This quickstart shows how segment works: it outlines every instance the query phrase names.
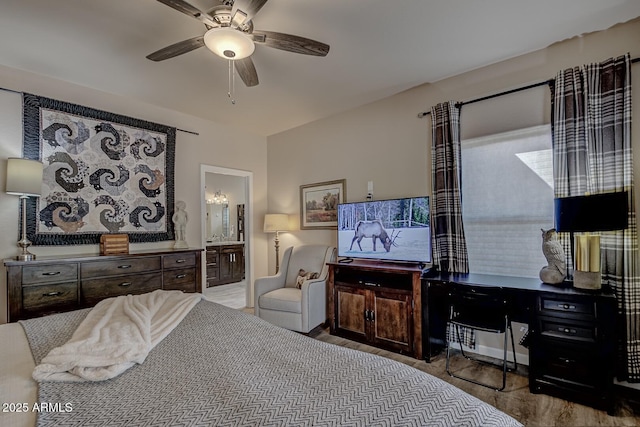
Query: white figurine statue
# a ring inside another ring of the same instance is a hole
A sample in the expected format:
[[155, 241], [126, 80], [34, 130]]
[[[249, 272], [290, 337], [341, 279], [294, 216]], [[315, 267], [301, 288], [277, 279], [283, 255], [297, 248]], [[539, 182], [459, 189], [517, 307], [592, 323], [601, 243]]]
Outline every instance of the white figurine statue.
[[550, 284], [561, 284], [565, 278], [567, 273], [566, 262], [566, 257], [561, 244], [557, 239], [557, 234], [555, 229], [551, 229], [547, 230], [541, 229], [542, 233], [542, 251], [547, 261], [548, 265], [542, 268], [539, 275], [541, 280], [545, 283]]
[[172, 220], [174, 224], [175, 232], [175, 243], [174, 248], [188, 248], [188, 245], [186, 241], [186, 225], [188, 220], [188, 216], [186, 210], [186, 203], [183, 201], [178, 201], [175, 203], [176, 209], [173, 215]]

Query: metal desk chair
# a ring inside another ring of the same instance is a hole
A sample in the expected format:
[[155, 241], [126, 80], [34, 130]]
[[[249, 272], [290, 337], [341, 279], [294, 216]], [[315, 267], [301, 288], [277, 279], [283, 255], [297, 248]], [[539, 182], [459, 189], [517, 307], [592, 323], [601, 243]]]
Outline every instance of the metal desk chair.
[[511, 343], [513, 354], [513, 370], [517, 369], [514, 339], [508, 307], [508, 302], [503, 289], [499, 287], [494, 287], [452, 284], [449, 293], [449, 328], [453, 327], [455, 331], [455, 336], [460, 345], [460, 350], [463, 356], [467, 359], [482, 363], [499, 366], [470, 356], [464, 352], [460, 333], [460, 327], [498, 334], [504, 334], [503, 356], [502, 367], [503, 372], [502, 387], [498, 388], [493, 385], [480, 382], [472, 378], [460, 376], [452, 373], [450, 369], [450, 350], [451, 344], [448, 338], [446, 342], [446, 371], [450, 376], [464, 380], [499, 391], [504, 390], [506, 384], [507, 362], [507, 352], [508, 346], [507, 329], [511, 337]]

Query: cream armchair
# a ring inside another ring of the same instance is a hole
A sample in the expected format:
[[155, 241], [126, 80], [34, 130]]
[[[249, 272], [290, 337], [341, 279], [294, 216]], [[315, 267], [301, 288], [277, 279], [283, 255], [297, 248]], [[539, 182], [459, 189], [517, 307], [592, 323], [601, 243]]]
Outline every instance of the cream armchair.
[[[325, 263], [336, 260], [336, 248], [323, 245], [303, 245], [287, 248], [283, 255], [279, 272], [275, 275], [256, 279], [254, 283], [254, 311], [255, 315], [273, 324], [295, 331], [306, 333], [327, 320], [327, 291], [328, 267]], [[300, 270], [309, 273], [319, 273], [318, 277], [311, 279], [298, 278]], [[297, 285], [298, 281], [302, 282], [299, 289]]]

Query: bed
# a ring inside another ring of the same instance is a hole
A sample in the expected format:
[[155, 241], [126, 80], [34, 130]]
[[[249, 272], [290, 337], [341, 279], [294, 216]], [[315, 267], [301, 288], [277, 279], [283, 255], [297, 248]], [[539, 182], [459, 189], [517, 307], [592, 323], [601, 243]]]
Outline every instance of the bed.
[[164, 425], [199, 426], [203, 425], [342, 426], [408, 425], [423, 426], [521, 426], [517, 421], [493, 407], [437, 378], [396, 361], [319, 341], [272, 325], [250, 314], [202, 299], [186, 316], [174, 330], [151, 351], [143, 364], [137, 365], [115, 378], [100, 382], [36, 382], [30, 378], [35, 365], [54, 347], [66, 343], [90, 309], [58, 314], [0, 326], [0, 375], [2, 408], [0, 424], [4, 426]]

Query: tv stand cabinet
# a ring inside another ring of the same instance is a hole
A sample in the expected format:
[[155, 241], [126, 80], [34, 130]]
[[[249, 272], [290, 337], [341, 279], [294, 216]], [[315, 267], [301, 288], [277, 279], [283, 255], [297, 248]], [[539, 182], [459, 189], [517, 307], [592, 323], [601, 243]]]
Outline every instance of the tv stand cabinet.
[[421, 359], [422, 355], [421, 283], [422, 269], [418, 266], [360, 260], [356, 259], [349, 263], [329, 262], [329, 298], [328, 307], [331, 334]]

